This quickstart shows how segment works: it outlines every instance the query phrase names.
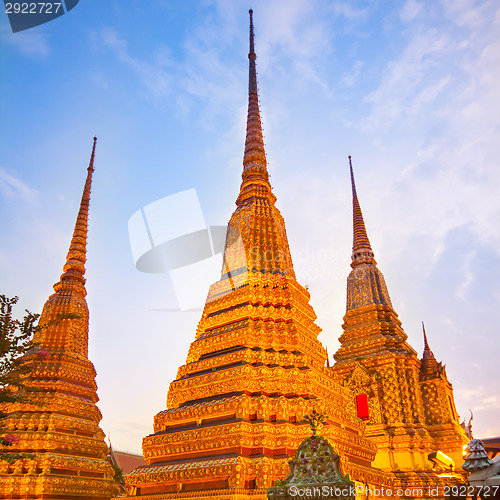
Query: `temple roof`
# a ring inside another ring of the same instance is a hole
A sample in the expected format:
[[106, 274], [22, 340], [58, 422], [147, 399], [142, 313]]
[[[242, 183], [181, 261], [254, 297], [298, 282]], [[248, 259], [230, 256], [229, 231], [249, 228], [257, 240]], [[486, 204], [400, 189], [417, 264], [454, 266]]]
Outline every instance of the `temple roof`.
[[110, 445], [110, 456], [114, 465], [116, 465], [121, 468], [124, 474], [128, 474], [137, 467], [141, 467], [146, 465], [146, 461], [144, 460], [143, 456], [138, 454], [127, 452], [120, 451], [114, 450]]

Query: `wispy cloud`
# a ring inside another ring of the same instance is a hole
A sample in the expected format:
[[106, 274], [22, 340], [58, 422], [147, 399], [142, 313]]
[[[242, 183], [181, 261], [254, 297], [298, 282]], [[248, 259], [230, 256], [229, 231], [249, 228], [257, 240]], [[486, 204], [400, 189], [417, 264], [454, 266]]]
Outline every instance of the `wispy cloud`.
[[419, 29], [400, 56], [396, 59], [388, 63], [379, 86], [366, 97], [372, 108], [370, 115], [363, 119], [363, 126], [372, 130], [381, 128], [385, 130], [395, 125], [402, 120], [406, 120], [422, 110], [423, 106], [433, 104], [449, 80], [449, 74], [450, 68], [441, 65], [440, 59], [453, 48], [453, 44], [448, 35], [437, 30], [438, 29]]
[[[194, 108], [200, 123], [210, 126], [211, 121], [207, 116], [215, 116], [228, 109], [228, 102], [239, 94], [240, 82], [230, 61], [222, 61], [219, 52], [211, 45], [211, 34], [195, 30], [184, 43], [184, 50], [182, 58], [174, 58], [169, 47], [157, 46], [153, 51], [153, 55], [148, 54], [147, 58], [132, 56], [127, 41], [111, 28], [104, 28], [98, 35], [106, 47], [112, 50], [120, 61], [126, 65], [138, 78], [140, 94], [147, 98], [151, 97], [157, 101], [169, 102], [176, 110], [180, 117], [190, 116]], [[106, 75], [100, 74], [99, 81], [107, 81]], [[213, 32], [213, 38], [220, 38], [222, 34]]]
[[421, 9], [422, 5], [415, 0], [408, 0], [398, 14], [402, 22], [407, 23], [413, 20], [417, 16]]
[[364, 65], [363, 61], [358, 60], [354, 62], [350, 71], [343, 74], [341, 78], [341, 82], [347, 87], [353, 87], [360, 77], [361, 71]]
[[[470, 223], [475, 237], [483, 243], [490, 242], [500, 252], [500, 230], [490, 222], [500, 216], [500, 203], [495, 194], [500, 186], [500, 172], [489, 167], [493, 160], [492, 153], [500, 154], [500, 117], [492, 109], [500, 109], [500, 43], [498, 25], [488, 12], [476, 9], [475, 23], [481, 22], [481, 30], [466, 31], [454, 29], [453, 24], [446, 24], [440, 29], [434, 26], [425, 29], [417, 20], [411, 29], [409, 38], [401, 53], [388, 63], [378, 86], [367, 98], [371, 106], [370, 113], [357, 124], [361, 130], [369, 130], [376, 135], [381, 143], [395, 151], [405, 143], [409, 151], [398, 153], [405, 162], [398, 177], [389, 178], [385, 191], [400, 204], [410, 207], [411, 220], [398, 224], [395, 216], [394, 222], [399, 234], [409, 235], [416, 232], [435, 235], [437, 248], [444, 249], [443, 242], [452, 228]], [[461, 22], [464, 12], [454, 7], [453, 20]], [[425, 213], [433, 223], [427, 227], [422, 225]], [[463, 10], [469, 2], [462, 2]]]
[[459, 26], [470, 28], [477, 28], [484, 24], [484, 19], [485, 11], [494, 2], [478, 2], [475, 0], [441, 0], [441, 4], [443, 8], [444, 13]]
[[165, 47], [158, 47], [154, 53], [150, 61], [145, 61], [130, 55], [126, 41], [114, 30], [110, 28], [104, 28], [100, 33], [100, 37], [104, 45], [114, 51], [118, 58], [130, 68], [138, 77], [141, 84], [147, 92], [143, 95], [150, 95], [154, 98], [160, 100], [168, 98], [171, 93], [172, 81], [172, 77], [169, 71], [172, 65], [172, 62], [169, 50]]
[[474, 279], [474, 274], [471, 268], [471, 263], [476, 255], [475, 250], [466, 255], [464, 259], [462, 272], [463, 280], [457, 290], [456, 294], [457, 298], [462, 300], [466, 300], [466, 295], [468, 290]]
[[46, 33], [33, 29], [23, 31], [15, 33], [11, 33], [11, 27], [6, 23], [0, 23], [0, 31], [2, 34], [2, 39], [11, 45], [15, 46], [22, 55], [41, 58], [47, 57], [50, 53], [50, 48]]
[[331, 9], [334, 14], [338, 16], [342, 16], [349, 20], [357, 19], [366, 17], [369, 9], [356, 8], [349, 2], [338, 1], [334, 1], [331, 6]]
[[36, 190], [32, 188], [22, 180], [14, 175], [9, 173], [0, 166], [0, 192], [4, 197], [12, 199], [21, 199], [25, 201], [32, 202], [36, 200], [37, 192]]

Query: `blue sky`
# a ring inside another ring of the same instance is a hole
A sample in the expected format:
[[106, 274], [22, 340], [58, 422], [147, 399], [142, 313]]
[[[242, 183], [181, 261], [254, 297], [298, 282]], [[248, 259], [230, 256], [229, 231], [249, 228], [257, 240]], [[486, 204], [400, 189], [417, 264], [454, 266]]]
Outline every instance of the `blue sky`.
[[142, 437], [151, 432], [153, 415], [165, 408], [167, 388], [184, 362], [201, 312], [171, 312], [177, 297], [167, 274], [144, 274], [135, 269], [128, 237], [128, 220], [138, 209], [164, 197], [195, 187], [207, 224], [224, 225], [229, 220], [240, 185], [247, 101], [248, 8], [254, 9], [261, 109], [271, 181], [285, 220], [298, 280], [309, 288], [322, 331], [320, 338], [333, 355], [340, 337], [352, 238], [348, 155], [352, 155], [361, 207], [378, 264], [387, 281], [392, 301], [415, 350], [422, 352], [421, 320], [425, 321], [429, 342], [437, 358], [445, 362], [460, 416], [469, 418], [468, 408], [474, 411], [473, 429], [477, 437], [500, 436], [500, 383], [494, 372], [500, 347], [500, 86], [500, 6], [493, 0], [386, 1], [254, 0], [251, 5], [240, 1], [82, 0], [70, 13], [39, 27], [12, 35], [5, 13], [0, 16], [0, 214], [0, 292], [21, 297], [21, 306], [39, 312], [61, 273], [78, 208], [94, 134], [98, 137], [91, 204], [87, 268], [87, 297], [91, 313], [90, 357], [97, 368], [102, 427], [118, 450], [140, 451]]

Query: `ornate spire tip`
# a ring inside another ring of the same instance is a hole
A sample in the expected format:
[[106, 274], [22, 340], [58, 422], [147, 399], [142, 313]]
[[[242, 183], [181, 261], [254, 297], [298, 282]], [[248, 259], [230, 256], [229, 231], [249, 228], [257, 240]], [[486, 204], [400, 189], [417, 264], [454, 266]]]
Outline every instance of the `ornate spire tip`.
[[428, 341], [427, 339], [425, 327], [423, 320], [422, 322], [423, 333], [424, 341], [424, 349], [430, 350], [429, 349]]
[[353, 206], [353, 249], [351, 267], [354, 267], [359, 264], [364, 263], [371, 263], [376, 265], [373, 252], [368, 238], [357, 194], [351, 158], [351, 156], [348, 156], [349, 162], [351, 182]]
[[94, 136], [93, 140], [93, 144], [91, 156], [89, 164], [88, 170], [92, 172], [94, 171], [94, 164], [95, 152], [97, 137]]

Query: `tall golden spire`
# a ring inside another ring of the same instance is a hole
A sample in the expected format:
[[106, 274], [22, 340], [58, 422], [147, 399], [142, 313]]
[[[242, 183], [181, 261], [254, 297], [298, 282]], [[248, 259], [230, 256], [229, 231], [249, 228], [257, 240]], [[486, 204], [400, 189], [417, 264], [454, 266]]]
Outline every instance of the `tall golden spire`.
[[[295, 278], [283, 217], [275, 206], [276, 198], [271, 189], [264, 147], [256, 78], [256, 57], [254, 43], [253, 13], [250, 9], [249, 68], [249, 87], [247, 124], [241, 188], [236, 201], [237, 208], [233, 214], [229, 223], [224, 254], [222, 278], [231, 278], [230, 288], [235, 288], [245, 282], [248, 276], [257, 273], [281, 275]], [[239, 276], [236, 283], [232, 280], [235, 275]]]
[[[365, 226], [355, 186], [351, 157], [349, 157], [353, 202], [353, 244], [351, 270], [347, 282], [347, 301], [340, 347], [334, 356], [336, 363], [331, 369], [342, 383], [351, 388], [361, 401], [367, 399], [369, 411], [365, 434], [376, 442], [378, 449], [374, 465], [384, 470], [402, 470], [417, 482], [428, 479], [428, 455], [438, 449], [460, 463], [463, 432], [459, 427], [454, 406], [452, 389], [446, 378], [443, 367], [436, 361], [429, 347], [424, 329], [425, 350], [422, 360], [418, 359], [417, 352], [410, 346], [397, 314], [392, 305], [384, 278], [377, 266]], [[409, 457], [408, 442], [413, 442]]]
[[352, 259], [351, 266], [353, 269], [348, 278], [347, 295], [347, 311], [366, 305], [373, 304], [388, 305], [392, 307], [388, 291], [382, 273], [378, 270], [371, 245], [368, 238], [356, 190], [351, 158], [349, 155], [349, 161], [353, 202], [353, 238]]
[[[88, 350], [88, 309], [85, 298], [86, 294], [85, 283], [85, 270], [89, 204], [92, 178], [94, 167], [95, 150], [97, 138], [94, 137], [92, 150], [80, 206], [69, 249], [59, 282], [54, 285], [55, 293], [51, 295], [45, 304], [39, 324], [49, 324], [55, 321], [60, 314], [76, 319], [64, 319], [59, 326], [54, 325], [46, 329], [40, 329], [35, 336], [34, 341], [40, 344], [43, 349], [52, 352], [69, 352], [87, 358]], [[75, 326], [71, 329], [65, 328], [65, 322], [72, 321]]]
[[243, 164], [242, 183], [239, 196], [236, 203], [239, 206], [244, 203], [250, 198], [257, 196], [266, 196], [273, 204], [276, 199], [272, 193], [267, 170], [267, 162], [265, 153], [260, 112], [259, 105], [256, 70], [256, 55], [254, 45], [253, 11], [249, 10], [250, 22], [249, 51], [248, 57], [249, 61], [249, 69], [248, 106], [246, 136]]
[[257, 93], [252, 11], [250, 11], [249, 90], [248, 115], [241, 190], [228, 226], [221, 279], [210, 286], [206, 303], [186, 360], [169, 388], [166, 409], [155, 416], [153, 433], [143, 439], [143, 451], [147, 465], [131, 472], [126, 478], [129, 497], [174, 499], [190, 495], [198, 499], [221, 498], [265, 498], [267, 487], [288, 474], [287, 464], [303, 438], [311, 433], [300, 420], [315, 407], [331, 416], [332, 425], [325, 432], [340, 443], [352, 465], [362, 463], [365, 471], [375, 456], [375, 445], [363, 437], [361, 421], [356, 417], [350, 391], [337, 384], [326, 367], [327, 354], [318, 337], [321, 330], [315, 323], [316, 315], [309, 301], [309, 292], [296, 281], [283, 218], [276, 206], [267, 171]]
[[357, 195], [351, 159], [351, 156], [349, 156], [350, 173], [352, 190], [353, 216], [353, 242], [351, 267], [355, 267], [362, 263], [369, 263], [376, 264], [370, 242], [368, 238], [359, 202]]
[[34, 339], [39, 348], [24, 358], [29, 369], [25, 385], [36, 389], [28, 403], [16, 403], [9, 408], [5, 425], [17, 438], [16, 444], [8, 449], [13, 453], [29, 453], [30, 457], [25, 464], [9, 469], [0, 467], [0, 498], [78, 498], [82, 500], [108, 499], [115, 496], [117, 488], [111, 466], [106, 459], [108, 449], [104, 441], [104, 435], [99, 426], [101, 414], [96, 404], [98, 400], [95, 368], [88, 358], [89, 312], [85, 297], [85, 270], [88, 212], [96, 142], [95, 138], [81, 202], [70, 246], [60, 280], [54, 287], [55, 291], [45, 303]]
[[87, 171], [87, 176], [83, 192], [79, 211], [75, 225], [73, 235], [62, 274], [58, 283], [54, 285], [54, 289], [57, 293], [60, 290], [71, 290], [76, 293], [86, 295], [84, 273], [85, 275], [86, 250], [88, 223], [88, 215], [92, 176], [94, 169], [95, 148], [97, 139], [95, 136], [89, 165]]

